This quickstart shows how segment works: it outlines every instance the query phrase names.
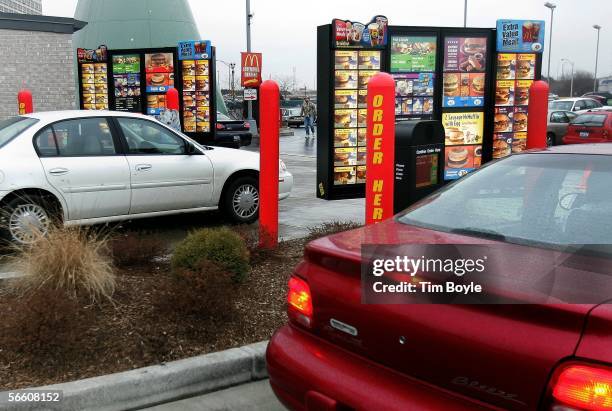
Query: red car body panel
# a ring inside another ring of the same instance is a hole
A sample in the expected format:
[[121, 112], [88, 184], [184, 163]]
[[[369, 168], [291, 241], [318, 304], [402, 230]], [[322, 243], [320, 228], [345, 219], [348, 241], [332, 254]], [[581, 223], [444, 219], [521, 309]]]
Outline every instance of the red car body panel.
[[[607, 116], [602, 126], [587, 126], [576, 124], [569, 124], [567, 132], [563, 139], [564, 144], [604, 143], [608, 143], [612, 142], [612, 112], [599, 111], [595, 112], [588, 112], [582, 115], [596, 115]], [[588, 133], [588, 137], [581, 137], [580, 133]]]
[[[447, 304], [367, 305], [361, 303], [361, 244], [496, 244], [495, 241], [415, 227], [391, 219], [382, 223], [322, 238], [307, 245], [305, 259], [293, 273], [309, 284], [313, 313], [310, 329], [293, 322], [276, 332], [268, 345], [267, 358], [271, 386], [283, 403], [292, 410], [436, 410], [489, 409], [532, 410], [548, 404], [549, 382], [559, 365], [579, 361], [612, 364], [612, 345], [610, 341], [612, 314], [612, 295], [607, 295], [590, 304], [454, 305]], [[504, 243], [513, 259], [510, 266], [501, 266], [502, 270], [518, 275], [529, 274], [527, 258], [549, 250]], [[555, 154], [612, 155], [612, 144], [581, 144], [551, 147], [537, 152]], [[575, 270], [568, 285], [593, 289], [588, 270]], [[332, 318], [357, 329], [356, 336], [340, 331], [329, 324]]]
[[[595, 304], [521, 305], [361, 305], [360, 260], [360, 244], [493, 244], [493, 241], [424, 229], [389, 220], [380, 224], [319, 239], [307, 245], [304, 262], [294, 272], [310, 284], [314, 309], [314, 325], [311, 331], [300, 331], [292, 324], [280, 331], [271, 340], [268, 353], [270, 381], [278, 396], [292, 409], [305, 409], [305, 399], [309, 391], [319, 392], [353, 409], [460, 409], [461, 403], [455, 408], [455, 400], [445, 396], [399, 397], [387, 404], [384, 399], [371, 394], [370, 383], [337, 376], [344, 373], [345, 359], [336, 350], [352, 353], [354, 367], [366, 367], [358, 372], [367, 374], [377, 367], [436, 387], [493, 407], [516, 410], [537, 409], [552, 371], [559, 362], [574, 357], [586, 316]], [[329, 325], [332, 318], [357, 328], [359, 332], [357, 338], [340, 332]], [[288, 347], [293, 345], [320, 349], [318, 356], [308, 356], [303, 353], [292, 360], [288, 358], [299, 353]], [[516, 245], [517, 262], [528, 248]], [[372, 401], [383, 408], [370, 408], [362, 405]], [[441, 399], [449, 402], [445, 408], [439, 406]], [[403, 335], [405, 344], [397, 342]], [[602, 347], [602, 359], [607, 349]]]

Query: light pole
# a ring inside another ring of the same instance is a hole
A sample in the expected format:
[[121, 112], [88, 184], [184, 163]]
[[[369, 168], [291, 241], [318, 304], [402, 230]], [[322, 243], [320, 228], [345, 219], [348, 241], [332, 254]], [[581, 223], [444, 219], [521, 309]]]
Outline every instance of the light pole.
[[599, 25], [593, 25], [593, 28], [597, 30], [597, 40], [596, 53], [595, 66], [594, 85], [593, 92], [597, 92], [597, 79], [598, 61], [598, 57], [599, 43], [601, 26]]
[[463, 26], [466, 27], [467, 27], [467, 16], [468, 0], [465, 0], [464, 3], [464, 21]]
[[[250, 9], [250, 0], [246, 0], [246, 30], [247, 48], [247, 52], [251, 52], [251, 20], [253, 16]], [[250, 129], [254, 135], [258, 135], [257, 125], [253, 117], [253, 111], [252, 102], [250, 99], [247, 103], [247, 119], [250, 125]]]
[[553, 25], [554, 15], [554, 11], [556, 7], [556, 5], [550, 2], [547, 2], [543, 5], [551, 10], [550, 27], [549, 40], [548, 55], [547, 78], [547, 79], [549, 83], [551, 82], [550, 77], [551, 54], [552, 41]]
[[217, 59], [217, 61], [224, 64], [228, 69], [228, 92], [230, 92], [231, 93], [233, 89], [232, 84], [233, 86], [233, 72], [235, 65], [235, 63], [229, 63], [219, 59]]
[[565, 59], [561, 59], [562, 63], [562, 67], [563, 67], [565, 63], [569, 63], [571, 66], [571, 71], [570, 90], [570, 97], [573, 97], [573, 91], [574, 71], [574, 62], [570, 61], [572, 60], [567, 59], [563, 58]]

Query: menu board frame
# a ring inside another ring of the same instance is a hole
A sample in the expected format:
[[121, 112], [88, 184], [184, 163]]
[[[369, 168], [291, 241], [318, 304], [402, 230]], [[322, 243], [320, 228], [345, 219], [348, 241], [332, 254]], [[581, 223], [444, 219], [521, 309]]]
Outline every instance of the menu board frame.
[[[109, 56], [108, 49], [104, 44], [95, 49], [91, 50], [87, 49], [77, 49], [77, 69], [79, 92], [78, 90], [79, 106], [81, 110], [108, 110], [110, 106], [110, 90], [109, 69]], [[106, 77], [106, 81], [99, 83], [96, 78], [98, 75], [97, 70], [99, 66], [104, 68]], [[85, 66], [91, 66], [91, 83], [85, 83], [83, 80], [85, 72]], [[85, 101], [84, 95], [91, 94], [94, 100], [89, 102]], [[85, 93], [87, 84], [95, 91], [91, 93]], [[105, 86], [105, 91], [98, 91], [99, 86]], [[104, 102], [100, 103], [99, 97], [103, 98]]]

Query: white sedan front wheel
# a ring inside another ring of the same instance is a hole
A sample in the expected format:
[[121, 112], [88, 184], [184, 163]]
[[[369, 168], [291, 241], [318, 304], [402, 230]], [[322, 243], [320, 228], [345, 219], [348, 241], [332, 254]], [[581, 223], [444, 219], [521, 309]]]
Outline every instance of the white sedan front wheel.
[[0, 228], [3, 237], [14, 243], [21, 244], [31, 244], [38, 238], [47, 234], [52, 223], [52, 219], [50, 214], [41, 198], [33, 196], [18, 197], [10, 201], [1, 211], [3, 224]]

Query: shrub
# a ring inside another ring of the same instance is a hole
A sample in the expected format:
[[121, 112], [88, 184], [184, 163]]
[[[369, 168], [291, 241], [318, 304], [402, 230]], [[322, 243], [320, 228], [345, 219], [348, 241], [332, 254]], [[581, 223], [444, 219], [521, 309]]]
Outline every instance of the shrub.
[[34, 356], [25, 356], [32, 361], [46, 365], [50, 362], [57, 362], [64, 363], [69, 355], [76, 352], [80, 349], [79, 340], [86, 332], [92, 321], [92, 315], [91, 310], [82, 309], [78, 301], [74, 299], [67, 298], [63, 290], [48, 289], [46, 290], [37, 290], [27, 295], [17, 298], [16, 296], [8, 312], [4, 313], [1, 329], [6, 349], [18, 354], [30, 354]]
[[328, 222], [309, 228], [309, 234], [306, 238], [305, 237], [306, 241], [310, 241], [333, 234], [354, 229], [361, 227], [361, 225], [357, 223], [349, 221], [331, 221], [333, 222]]
[[234, 281], [240, 282], [245, 278], [249, 270], [249, 253], [244, 240], [235, 232], [227, 228], [213, 228], [215, 229], [204, 228], [196, 231], [188, 235], [188, 237], [176, 246], [171, 261], [174, 272], [187, 271], [196, 272], [200, 270], [204, 261], [208, 261], [218, 263], [222, 268], [230, 273], [233, 277]]
[[172, 305], [172, 309], [181, 314], [188, 315], [199, 315], [214, 320], [228, 320], [235, 314], [235, 302], [238, 285], [234, 279], [234, 275], [216, 262], [207, 260], [202, 260], [196, 269], [180, 269], [175, 272], [175, 280], [171, 295], [167, 302]]
[[153, 234], [146, 234], [134, 232], [129, 232], [119, 235], [113, 238], [110, 243], [113, 260], [116, 266], [121, 267], [146, 266], [152, 263], [155, 258], [163, 255], [166, 251], [166, 247], [163, 240], [157, 235]]
[[51, 228], [46, 236], [40, 236], [33, 244], [17, 246], [17, 252], [11, 259], [10, 264], [15, 271], [24, 275], [14, 281], [14, 285], [22, 295], [30, 295], [51, 290], [56, 290], [64, 294], [66, 298], [76, 299], [85, 298], [95, 301], [104, 298], [110, 299], [115, 289], [115, 274], [108, 252], [107, 239], [83, 229], [66, 227]]

